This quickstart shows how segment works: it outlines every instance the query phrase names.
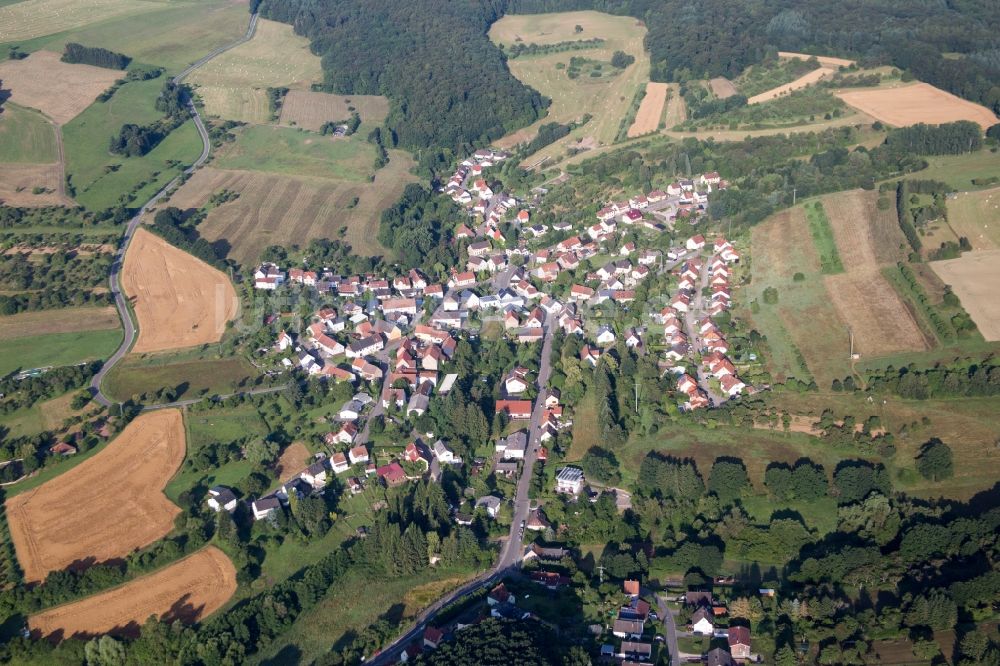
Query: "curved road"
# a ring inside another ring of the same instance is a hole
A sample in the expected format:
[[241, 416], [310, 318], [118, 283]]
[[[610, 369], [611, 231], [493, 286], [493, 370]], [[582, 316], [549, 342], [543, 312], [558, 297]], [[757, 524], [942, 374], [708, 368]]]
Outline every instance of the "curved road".
[[[138, 212], [128, 223], [120, 245], [115, 254], [109, 277], [110, 289], [124, 328], [124, 338], [119, 348], [109, 357], [100, 370], [91, 380], [90, 390], [95, 400], [104, 407], [113, 403], [101, 390], [101, 385], [105, 376], [128, 352], [134, 343], [137, 331], [137, 326], [132, 318], [127, 299], [120, 287], [120, 275], [125, 255], [134, 234], [147, 210], [161, 200], [180, 180], [179, 176], [172, 180], [143, 205]], [[192, 72], [205, 64], [218, 55], [250, 40], [254, 35], [258, 19], [258, 14], [251, 15], [246, 33], [239, 39], [229, 44], [214, 50], [188, 67], [172, 79], [175, 84], [179, 83]], [[190, 174], [204, 163], [210, 155], [211, 145], [208, 132], [193, 101], [189, 100], [188, 107], [202, 141], [202, 152], [192, 165], [183, 171], [184, 175]]]

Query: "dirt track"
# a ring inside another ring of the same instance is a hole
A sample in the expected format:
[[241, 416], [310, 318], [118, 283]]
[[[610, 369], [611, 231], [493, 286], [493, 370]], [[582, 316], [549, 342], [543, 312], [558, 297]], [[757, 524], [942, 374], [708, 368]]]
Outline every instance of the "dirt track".
[[132, 301], [139, 328], [139, 336], [131, 352], [140, 353], [178, 349], [218, 341], [224, 333], [226, 322], [234, 318], [238, 309], [238, 301], [234, 288], [225, 274], [140, 227], [136, 232], [126, 255], [122, 275], [123, 290]]
[[180, 410], [168, 409], [144, 414], [138, 417], [113, 441], [97, 454], [35, 489], [23, 492], [7, 501], [6, 508], [10, 530], [26, 582], [42, 581], [49, 572], [69, 568], [84, 568], [89, 565], [121, 557], [160, 538], [172, 529], [174, 519], [181, 510], [163, 495], [162, 489], [181, 464], [185, 454], [184, 426]]
[[29, 626], [35, 637], [47, 637], [53, 641], [72, 636], [90, 636], [107, 633], [118, 636], [136, 637], [140, 627], [150, 615], [155, 615], [168, 623], [179, 620], [185, 623], [192, 623], [210, 614], [225, 604], [237, 588], [235, 569], [226, 555], [215, 546], [209, 546], [165, 568], [121, 586], [74, 603], [67, 604], [30, 617]]
[[835, 94], [845, 103], [890, 125], [901, 127], [919, 123], [936, 124], [965, 120], [976, 122], [985, 129], [998, 122], [997, 117], [987, 108], [956, 96], [925, 83], [916, 83], [912, 85], [890, 88], [854, 90]]

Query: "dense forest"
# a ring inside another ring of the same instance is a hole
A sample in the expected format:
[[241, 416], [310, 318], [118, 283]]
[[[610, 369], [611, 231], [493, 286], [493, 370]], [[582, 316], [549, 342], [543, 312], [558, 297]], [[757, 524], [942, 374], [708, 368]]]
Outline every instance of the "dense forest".
[[131, 61], [131, 57], [99, 47], [87, 47], [77, 43], [70, 42], [66, 44], [64, 53], [61, 61], [74, 64], [88, 64], [100, 67], [119, 70], [125, 69]]

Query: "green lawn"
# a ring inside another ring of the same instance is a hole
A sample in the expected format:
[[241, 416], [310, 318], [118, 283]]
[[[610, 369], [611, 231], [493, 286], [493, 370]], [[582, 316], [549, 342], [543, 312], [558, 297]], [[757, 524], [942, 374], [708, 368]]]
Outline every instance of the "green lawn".
[[246, 385], [245, 379], [258, 376], [258, 372], [246, 360], [236, 357], [217, 359], [207, 357], [203, 360], [188, 359], [178, 360], [168, 355], [143, 359], [129, 358], [113, 368], [105, 378], [104, 389], [108, 394], [122, 400], [144, 393], [157, 391], [163, 388], [175, 388], [178, 392], [177, 399], [188, 399], [197, 397], [202, 394], [231, 393]]
[[55, 333], [17, 338], [4, 341], [3, 354], [0, 354], [0, 377], [16, 370], [48, 366], [61, 366], [77, 364], [88, 360], [108, 358], [122, 341], [122, 331], [115, 329], [68, 333]]
[[[984, 149], [972, 154], [965, 155], [931, 156], [925, 158], [929, 165], [927, 169], [905, 176], [907, 178], [915, 178], [942, 181], [961, 191], [984, 189], [988, 187], [995, 187], [996, 183], [977, 186], [972, 184], [972, 179], [985, 179], [1000, 176], [1000, 154]], [[891, 181], [901, 180], [896, 178]]]
[[237, 140], [218, 155], [213, 165], [222, 168], [270, 172], [290, 175], [307, 176], [367, 182], [372, 171], [375, 154], [374, 146], [356, 134], [346, 138], [334, 138], [298, 129], [257, 125], [248, 127], [240, 133]]
[[821, 202], [816, 201], [811, 204], [804, 205], [805, 211], [811, 235], [820, 259], [822, 274], [835, 274], [845, 272], [841, 261], [833, 235], [831, 226]]
[[162, 77], [148, 81], [131, 82], [122, 86], [107, 103], [95, 102], [63, 128], [66, 168], [78, 202], [91, 209], [102, 209], [115, 205], [121, 196], [134, 191], [136, 201], [145, 201], [197, 158], [201, 150], [201, 141], [193, 122], [187, 122], [172, 132], [148, 154], [140, 157], [126, 157], [108, 153], [109, 138], [118, 133], [123, 124], [130, 123], [143, 125], [157, 121], [163, 115], [153, 107], [166, 78]]
[[41, 164], [58, 162], [58, 153], [54, 126], [38, 112], [7, 102], [0, 111], [0, 163], [22, 163]]

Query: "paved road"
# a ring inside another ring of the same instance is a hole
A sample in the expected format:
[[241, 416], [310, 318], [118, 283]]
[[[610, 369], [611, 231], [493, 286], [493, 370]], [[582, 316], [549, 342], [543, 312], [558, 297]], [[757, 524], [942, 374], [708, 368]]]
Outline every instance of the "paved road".
[[[121, 242], [115, 254], [109, 277], [110, 290], [124, 327], [124, 336], [121, 345], [103, 365], [100, 371], [92, 378], [90, 390], [95, 400], [104, 407], [113, 403], [101, 390], [101, 385], [107, 373], [126, 355], [133, 345], [137, 331], [137, 326], [132, 317], [126, 297], [121, 289], [120, 276], [125, 254], [144, 214], [164, 197], [179, 182], [180, 176], [171, 181], [140, 208], [139, 212], [129, 221]], [[256, 29], [258, 14], [252, 14], [247, 30], [243, 37], [228, 45], [216, 49], [190, 66], [172, 79], [174, 83], [179, 83], [192, 72], [220, 54], [251, 39]], [[194, 103], [189, 100], [188, 107], [202, 141], [202, 152], [195, 162], [184, 171], [185, 175], [190, 174], [207, 160], [210, 154], [211, 146], [208, 132]]]
[[[704, 344], [699, 331], [701, 319], [707, 315], [709, 311], [703, 295], [709, 284], [710, 268], [710, 261], [704, 258], [700, 276], [700, 283], [696, 292], [690, 308], [685, 315], [685, 321], [689, 340], [692, 350], [699, 350], [703, 348]], [[709, 372], [699, 364], [696, 368], [696, 376], [699, 385], [708, 396], [714, 408], [725, 402], [725, 398], [713, 391], [709, 383]]]
[[663, 597], [656, 595], [656, 600], [658, 608], [658, 614], [665, 627], [665, 636], [670, 658], [669, 666], [679, 666], [681, 662], [677, 638], [676, 623], [671, 609], [667, 606]]

